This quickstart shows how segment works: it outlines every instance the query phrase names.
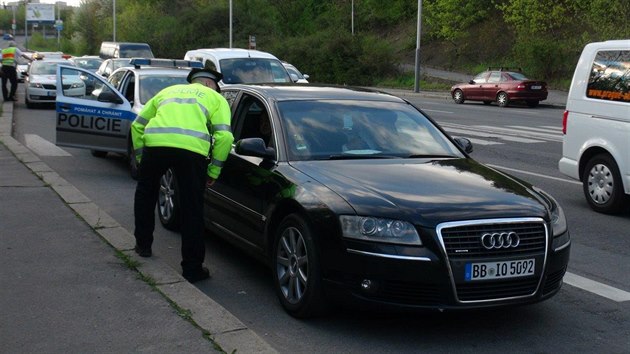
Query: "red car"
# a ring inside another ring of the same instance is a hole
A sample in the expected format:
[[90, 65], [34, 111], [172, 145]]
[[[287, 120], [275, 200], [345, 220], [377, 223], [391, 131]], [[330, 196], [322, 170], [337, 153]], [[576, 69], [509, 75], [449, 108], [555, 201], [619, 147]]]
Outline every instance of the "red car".
[[495, 101], [500, 107], [504, 107], [513, 101], [523, 101], [530, 107], [534, 107], [538, 106], [539, 102], [546, 99], [548, 94], [546, 82], [542, 81], [531, 80], [526, 77], [520, 71], [511, 71], [506, 68], [490, 69], [477, 75], [467, 83], [462, 83], [452, 86], [451, 91], [451, 95], [455, 103], [462, 104], [465, 100], [476, 101], [482, 101], [485, 105]]

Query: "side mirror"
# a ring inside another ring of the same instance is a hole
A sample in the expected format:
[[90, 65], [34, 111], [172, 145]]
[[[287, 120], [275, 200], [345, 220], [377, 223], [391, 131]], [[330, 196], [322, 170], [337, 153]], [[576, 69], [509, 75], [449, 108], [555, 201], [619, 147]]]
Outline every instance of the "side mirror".
[[293, 82], [297, 82], [299, 79], [297, 75], [293, 73], [290, 74], [291, 79]]
[[307, 74], [303, 74], [303, 77], [307, 80], [311, 77]]
[[106, 90], [107, 91], [103, 91], [98, 95], [97, 100], [100, 102], [108, 102], [118, 104], [122, 104], [123, 100], [117, 95], [113, 92]]
[[471, 79], [469, 82], [469, 84], [475, 84], [474, 80]]
[[454, 138], [454, 140], [459, 146], [461, 148], [467, 153], [469, 154], [473, 152], [473, 147], [472, 143], [469, 139], [461, 137], [458, 137]]
[[240, 155], [249, 156], [259, 157], [265, 159], [275, 159], [275, 149], [266, 146], [264, 140], [260, 138], [245, 138], [237, 141], [235, 148], [235, 152]]

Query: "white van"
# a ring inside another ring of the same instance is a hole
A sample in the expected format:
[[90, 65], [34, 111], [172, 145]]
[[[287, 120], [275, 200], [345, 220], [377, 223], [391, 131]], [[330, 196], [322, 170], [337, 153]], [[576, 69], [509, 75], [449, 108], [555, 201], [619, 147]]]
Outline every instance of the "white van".
[[280, 60], [271, 54], [262, 51], [234, 48], [210, 48], [206, 49], [197, 49], [188, 51], [185, 55], [184, 60], [196, 60], [202, 62], [205, 67], [215, 70], [223, 74], [222, 84], [255, 83], [292, 82], [291, 78]]
[[559, 162], [559, 170], [568, 176], [582, 181], [585, 197], [593, 210], [604, 213], [618, 213], [627, 205], [630, 193], [630, 40], [612, 40], [603, 42], [591, 43], [585, 46], [574, 73], [563, 118], [563, 155]]

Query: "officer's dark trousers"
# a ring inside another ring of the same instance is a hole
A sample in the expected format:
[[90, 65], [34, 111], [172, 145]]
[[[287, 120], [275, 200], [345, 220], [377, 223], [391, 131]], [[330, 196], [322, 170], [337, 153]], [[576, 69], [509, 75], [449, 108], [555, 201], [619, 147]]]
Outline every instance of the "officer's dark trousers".
[[[10, 98], [14, 98], [17, 88], [18, 83], [17, 80], [17, 72], [15, 66], [4, 65], [1, 67], [2, 73], [2, 91], [3, 99], [6, 100]], [[11, 83], [10, 91], [8, 91], [7, 86], [7, 81]]]
[[136, 242], [139, 247], [148, 248], [152, 246], [155, 223], [155, 209], [158, 197], [160, 179], [169, 167], [173, 169], [179, 189], [179, 204], [181, 212], [181, 227], [182, 245], [181, 249], [182, 259], [181, 265], [184, 273], [199, 271], [204, 260], [205, 255], [203, 209], [203, 205], [207, 168], [206, 158], [199, 154], [182, 149], [163, 147], [145, 147], [139, 169], [138, 180], [134, 201], [135, 231]]

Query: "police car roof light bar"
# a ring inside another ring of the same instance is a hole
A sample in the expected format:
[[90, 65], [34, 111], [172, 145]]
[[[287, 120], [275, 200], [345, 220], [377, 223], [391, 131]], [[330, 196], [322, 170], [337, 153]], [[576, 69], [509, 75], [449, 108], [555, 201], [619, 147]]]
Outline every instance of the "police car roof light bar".
[[142, 66], [163, 67], [172, 67], [203, 68], [203, 64], [198, 61], [194, 61], [174, 59], [166, 59], [144, 58], [134, 58], [130, 60], [130, 65], [134, 66], [136, 69]]

